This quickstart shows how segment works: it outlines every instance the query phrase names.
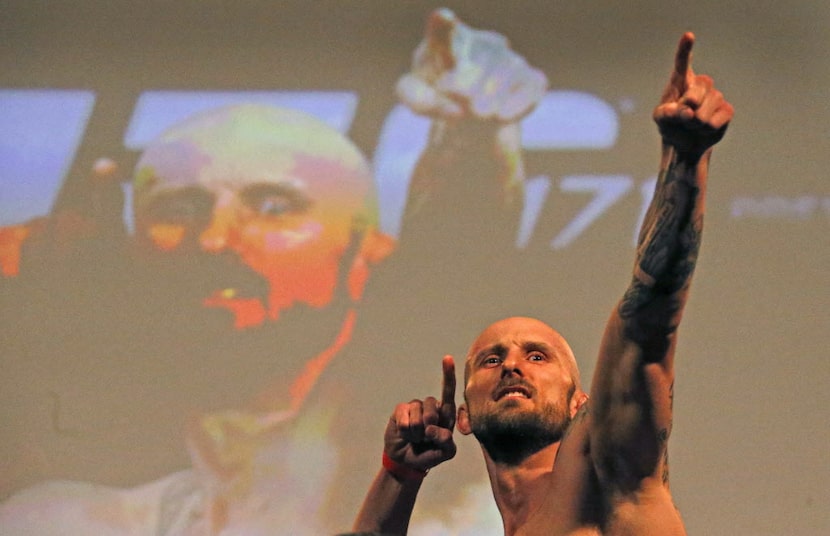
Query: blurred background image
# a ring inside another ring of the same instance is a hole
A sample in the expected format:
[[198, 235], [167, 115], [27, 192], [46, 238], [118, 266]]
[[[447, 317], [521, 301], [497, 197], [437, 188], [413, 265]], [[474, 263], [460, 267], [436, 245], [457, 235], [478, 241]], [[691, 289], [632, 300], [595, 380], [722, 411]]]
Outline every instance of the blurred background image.
[[[672, 493], [691, 534], [825, 534], [829, 529], [827, 389], [830, 190], [827, 183], [830, 8], [823, 3], [663, 2], [283, 2], [1, 2], [0, 12], [0, 280], [0, 534], [330, 534], [347, 530], [380, 463], [383, 429], [396, 402], [439, 393], [443, 354], [461, 359], [481, 327], [503, 316], [534, 315], [559, 329], [573, 347], [584, 378], [590, 378], [605, 318], [628, 284], [636, 234], [656, 179], [660, 141], [650, 116], [671, 71], [676, 42], [684, 30], [696, 32], [693, 69], [712, 78], [736, 108], [736, 118], [712, 157], [704, 245], [678, 348], [674, 430], [670, 449]], [[426, 478], [410, 529], [413, 535], [502, 534], [476, 441], [459, 436], [459, 455]]]

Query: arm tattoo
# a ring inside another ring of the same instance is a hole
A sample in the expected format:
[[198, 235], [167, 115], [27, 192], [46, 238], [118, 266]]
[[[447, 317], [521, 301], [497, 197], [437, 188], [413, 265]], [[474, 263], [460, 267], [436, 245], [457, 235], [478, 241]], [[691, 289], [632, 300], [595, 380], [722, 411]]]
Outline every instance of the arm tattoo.
[[684, 176], [688, 172], [684, 167], [676, 164], [661, 172], [656, 193], [639, 238], [637, 264], [643, 275], [664, 292], [675, 292], [684, 286], [694, 267], [700, 242], [700, 234], [702, 227], [702, 216], [693, 217], [700, 189], [689, 183]]
[[674, 381], [672, 381], [672, 382], [669, 389], [669, 395], [670, 409], [674, 410], [673, 409], [674, 397]]
[[698, 207], [700, 189], [688, 175], [696, 172], [686, 164], [674, 162], [660, 173], [654, 198], [646, 216], [639, 237], [634, 277], [620, 304], [619, 312], [622, 317], [636, 320], [636, 326], [632, 326], [638, 331], [657, 329], [666, 334], [671, 333], [676, 327], [676, 314], [681, 308], [684, 301], [680, 295], [689, 285], [696, 264], [701, 238], [703, 216]]
[[668, 427], [660, 429], [657, 434], [657, 437], [659, 445], [663, 450], [663, 458], [662, 481], [664, 484], [668, 484], [669, 478], [668, 448], [668, 443], [671, 427], [671, 420]]

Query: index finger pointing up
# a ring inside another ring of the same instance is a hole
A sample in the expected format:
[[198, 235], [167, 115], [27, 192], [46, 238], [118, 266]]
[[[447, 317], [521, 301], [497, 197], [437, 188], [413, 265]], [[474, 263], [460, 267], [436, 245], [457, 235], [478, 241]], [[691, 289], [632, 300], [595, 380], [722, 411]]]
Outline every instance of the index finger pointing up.
[[441, 414], [448, 417], [454, 417], [456, 409], [455, 402], [456, 381], [454, 360], [452, 356], [447, 355], [442, 359], [443, 374], [441, 404]]
[[691, 32], [687, 32], [682, 35], [676, 52], [674, 69], [672, 76], [671, 84], [681, 95], [687, 88], [687, 78], [691, 68], [692, 50], [695, 40], [695, 35]]
[[452, 69], [455, 65], [455, 58], [453, 48], [453, 34], [456, 30], [457, 20], [453, 12], [447, 9], [436, 9], [428, 18], [426, 30], [426, 34], [430, 49], [440, 54], [444, 69]]

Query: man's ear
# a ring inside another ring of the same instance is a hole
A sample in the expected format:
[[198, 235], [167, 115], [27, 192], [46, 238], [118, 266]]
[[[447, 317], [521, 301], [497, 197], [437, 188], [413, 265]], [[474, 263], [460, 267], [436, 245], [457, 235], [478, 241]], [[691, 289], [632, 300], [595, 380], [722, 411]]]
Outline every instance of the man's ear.
[[371, 265], [378, 264], [396, 248], [396, 240], [374, 228], [368, 228], [363, 235], [359, 248], [349, 268], [347, 279], [349, 295], [354, 302], [359, 301], [368, 279]]
[[464, 435], [468, 435], [472, 433], [471, 426], [469, 420], [469, 415], [468, 410], [466, 404], [462, 404], [458, 406], [457, 414], [456, 425], [459, 432]]
[[570, 405], [569, 409], [571, 418], [573, 418], [582, 406], [587, 402], [589, 398], [588, 394], [580, 390], [571, 397]]

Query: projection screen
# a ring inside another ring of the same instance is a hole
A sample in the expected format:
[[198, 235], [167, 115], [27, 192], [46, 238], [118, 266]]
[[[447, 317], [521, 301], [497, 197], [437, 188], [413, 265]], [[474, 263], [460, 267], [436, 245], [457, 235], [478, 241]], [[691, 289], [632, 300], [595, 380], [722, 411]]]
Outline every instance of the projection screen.
[[[830, 113], [830, 8], [826, 2], [406, 2], [124, 1], [78, 2], [3, 1], [0, 5], [0, 305], [0, 534], [184, 534], [211, 526], [225, 534], [333, 534], [348, 530], [381, 459], [383, 431], [394, 404], [440, 393], [441, 358], [449, 353], [460, 363], [475, 335], [491, 321], [514, 314], [538, 317], [558, 329], [573, 346], [585, 383], [590, 381], [604, 324], [630, 279], [636, 233], [656, 178], [661, 142], [650, 116], [671, 71], [676, 42], [684, 30], [696, 32], [693, 69], [712, 76], [737, 113], [712, 160], [703, 248], [679, 339], [670, 457], [672, 494], [691, 535], [829, 534], [828, 325]], [[427, 475], [409, 532], [416, 535], [502, 534], [479, 447], [472, 437], [458, 435], [459, 455]], [[501, 53], [511, 65], [496, 79], [517, 89], [517, 100], [497, 109], [477, 87], [448, 104], [453, 120], [419, 113], [411, 76], [435, 82], [442, 70], [458, 67], [456, 84], [497, 63]], [[425, 41], [433, 12], [456, 32]]]

